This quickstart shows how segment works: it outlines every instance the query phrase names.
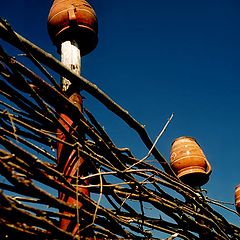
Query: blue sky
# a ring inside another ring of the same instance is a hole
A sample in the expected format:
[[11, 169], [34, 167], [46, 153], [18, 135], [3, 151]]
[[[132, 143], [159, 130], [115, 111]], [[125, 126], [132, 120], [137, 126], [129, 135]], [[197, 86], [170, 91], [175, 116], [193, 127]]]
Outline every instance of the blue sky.
[[[213, 172], [209, 182], [205, 187], [209, 197], [226, 202], [234, 202], [234, 187], [240, 183], [240, 159], [239, 155], [240, 141], [240, 112], [239, 108], [240, 98], [239, 89], [240, 67], [240, 2], [236, 0], [204, 0], [200, 1], [176, 0], [163, 1], [159, 0], [148, 1], [138, 0], [121, 1], [103, 0], [89, 0], [97, 14], [99, 23], [99, 42], [97, 47], [92, 53], [82, 58], [82, 75], [96, 84], [119, 104], [129, 111], [135, 119], [144, 124], [152, 139], [157, 137], [170, 115], [174, 112], [174, 117], [157, 146], [166, 159], [169, 159], [171, 144], [175, 138], [185, 135], [197, 138], [213, 168]], [[0, 10], [1, 16], [7, 19], [16, 31], [56, 57], [59, 57], [49, 38], [47, 31], [47, 18], [52, 1], [20, 0], [16, 1], [2, 1]], [[86, 97], [85, 106], [93, 112], [118, 145], [130, 147], [138, 157], [143, 157], [147, 151], [141, 143], [134, 132], [107, 110], [103, 108], [85, 93], [82, 94]], [[230, 221], [239, 226], [239, 216], [222, 212]]]

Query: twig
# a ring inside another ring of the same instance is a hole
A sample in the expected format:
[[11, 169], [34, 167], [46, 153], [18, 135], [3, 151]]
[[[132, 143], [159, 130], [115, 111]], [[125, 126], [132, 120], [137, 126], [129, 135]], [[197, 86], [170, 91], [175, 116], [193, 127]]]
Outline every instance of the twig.
[[165, 125], [157, 137], [155, 141], [146, 156], [134, 164], [129, 167], [124, 171], [126, 171], [130, 169], [140, 163], [144, 161], [150, 156], [158, 141], [162, 135], [165, 131], [167, 127], [171, 121], [174, 115], [173, 112]]
[[[94, 84], [90, 82], [86, 79], [82, 77], [77, 75], [71, 71], [57, 60], [47, 53], [35, 45], [24, 38], [20, 34], [15, 33], [20, 41], [24, 44], [24, 48], [17, 42], [12, 39], [9, 33], [7, 28], [3, 21], [0, 25], [0, 36], [6, 41], [24, 51], [26, 49], [41, 62], [45, 64], [50, 68], [55, 71], [59, 73], [64, 77], [71, 80], [75, 84], [92, 95], [111, 111], [122, 119], [123, 119], [125, 123], [129, 125], [130, 128], [133, 128], [142, 140], [145, 145], [150, 149], [152, 148], [153, 144], [148, 135], [143, 125], [139, 124], [127, 111], [117, 104], [107, 95]], [[165, 171], [170, 174], [174, 176], [174, 174], [167, 161], [161, 155], [156, 148], [153, 148], [152, 153], [156, 158], [162, 166]]]

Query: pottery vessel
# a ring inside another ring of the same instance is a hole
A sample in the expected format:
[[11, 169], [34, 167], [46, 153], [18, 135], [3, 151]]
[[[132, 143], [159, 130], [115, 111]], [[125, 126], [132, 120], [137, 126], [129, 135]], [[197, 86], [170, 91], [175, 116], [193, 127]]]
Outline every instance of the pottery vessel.
[[236, 187], [235, 192], [235, 204], [237, 212], [240, 214], [240, 184]]
[[48, 18], [48, 31], [51, 39], [55, 45], [59, 48], [61, 43], [65, 41], [70, 41], [74, 40], [78, 43], [82, 56], [92, 51], [96, 47], [98, 40], [98, 26], [96, 14], [90, 4], [89, 4], [84, 0], [54, 0], [53, 4], [50, 10]]
[[211, 175], [212, 168], [206, 157], [203, 152], [200, 146], [194, 138], [185, 136], [177, 138], [173, 143], [171, 150], [170, 163], [173, 170], [180, 179], [185, 183], [189, 185], [194, 187], [198, 187], [203, 185], [208, 182], [210, 173]]

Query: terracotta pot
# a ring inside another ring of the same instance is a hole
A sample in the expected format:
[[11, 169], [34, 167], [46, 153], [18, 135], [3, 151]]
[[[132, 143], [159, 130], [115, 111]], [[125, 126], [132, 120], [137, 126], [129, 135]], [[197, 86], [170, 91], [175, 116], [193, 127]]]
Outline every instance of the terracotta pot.
[[180, 179], [187, 184], [191, 186], [201, 186], [208, 182], [212, 169], [210, 164], [204, 154], [200, 146], [194, 138], [185, 136], [176, 139], [173, 143], [171, 150], [170, 163], [173, 170]]
[[240, 214], [240, 184], [236, 187], [235, 192], [235, 204], [237, 212]]
[[95, 13], [91, 6], [84, 0], [54, 0], [53, 4], [50, 10], [48, 18], [48, 30], [50, 37], [55, 45], [60, 48], [60, 44], [64, 41], [70, 40], [76, 40], [80, 48], [81, 55], [85, 55], [91, 51], [96, 47], [98, 40], [98, 27], [97, 18]]

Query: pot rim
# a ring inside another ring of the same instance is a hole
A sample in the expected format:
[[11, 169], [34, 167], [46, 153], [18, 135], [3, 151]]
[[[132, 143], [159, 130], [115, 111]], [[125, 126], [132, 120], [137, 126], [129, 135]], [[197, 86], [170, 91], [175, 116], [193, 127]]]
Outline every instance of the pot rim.
[[178, 140], [186, 138], [186, 139], [190, 139], [194, 140], [199, 146], [199, 144], [196, 139], [196, 138], [189, 136], [183, 135], [185, 136], [176, 137], [178, 138], [174, 139], [174, 141], [172, 143], [173, 146], [173, 143], [177, 141]]
[[240, 189], [240, 184], [238, 184], [239, 185], [236, 185], [235, 189], [236, 191], [239, 187]]

